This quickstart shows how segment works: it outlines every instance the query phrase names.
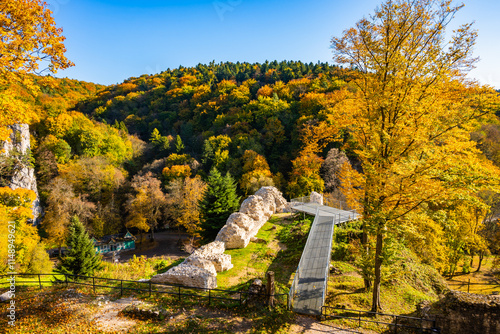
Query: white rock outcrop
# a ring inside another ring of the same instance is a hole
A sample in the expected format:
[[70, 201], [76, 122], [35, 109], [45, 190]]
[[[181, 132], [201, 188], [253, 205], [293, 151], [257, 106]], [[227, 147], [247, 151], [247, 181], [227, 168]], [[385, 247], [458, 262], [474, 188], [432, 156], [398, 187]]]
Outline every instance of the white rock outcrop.
[[226, 249], [245, 248], [253, 237], [257, 234], [259, 230], [274, 213], [284, 211], [286, 207], [287, 203], [280, 192], [274, 187], [262, 187], [253, 195], [244, 200], [238, 212], [231, 214], [226, 223], [216, 236], [216, 241], [224, 242]]
[[[41, 206], [37, 188], [35, 173], [34, 169], [28, 164], [20, 161], [15, 165], [15, 170], [9, 185], [11, 189], [23, 188], [35, 191], [36, 197], [32, 204], [33, 224], [37, 226], [39, 218], [43, 211]], [[15, 152], [22, 155], [26, 155], [30, 154], [30, 139], [29, 126], [26, 124], [15, 124], [8, 127], [12, 130], [9, 140], [0, 143], [2, 146], [0, 149], [2, 155], [11, 156]]]

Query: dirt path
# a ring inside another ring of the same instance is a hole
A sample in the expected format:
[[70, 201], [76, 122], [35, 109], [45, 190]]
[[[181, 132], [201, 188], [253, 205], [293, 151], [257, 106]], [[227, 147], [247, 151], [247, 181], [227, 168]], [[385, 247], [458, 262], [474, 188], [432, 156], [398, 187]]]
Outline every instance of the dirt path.
[[352, 329], [344, 329], [331, 325], [320, 322], [314, 318], [305, 316], [300, 316], [300, 314], [297, 318], [296, 323], [290, 327], [290, 334], [296, 334], [300, 333], [307, 334], [319, 334], [330, 333], [343, 334], [366, 333], [370, 332], [362, 332]]
[[136, 325], [136, 321], [132, 319], [124, 317], [120, 317], [118, 314], [127, 306], [142, 303], [138, 300], [133, 298], [124, 298], [114, 301], [110, 301], [105, 298], [98, 300], [99, 308], [92, 319], [97, 325], [99, 329], [104, 332], [119, 333], [127, 333], [132, 327]]

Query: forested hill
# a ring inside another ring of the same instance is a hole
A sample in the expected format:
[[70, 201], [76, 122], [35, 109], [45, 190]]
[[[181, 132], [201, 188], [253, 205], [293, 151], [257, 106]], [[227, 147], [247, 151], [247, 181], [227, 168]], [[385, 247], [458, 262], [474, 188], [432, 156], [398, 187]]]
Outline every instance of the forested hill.
[[131, 78], [118, 85], [109, 86], [99, 93], [96, 98], [79, 103], [78, 110], [108, 124], [123, 123], [131, 134], [136, 134], [145, 141], [149, 141], [154, 130], [158, 130], [160, 135], [173, 138], [179, 135], [185, 147], [185, 151], [201, 161], [204, 153], [209, 155], [205, 142], [209, 137], [227, 135], [229, 159], [225, 165], [236, 178], [242, 175], [239, 160], [247, 149], [265, 156], [273, 173], [280, 172], [285, 176], [291, 171], [291, 161], [295, 158], [302, 145], [299, 134], [303, 124], [315, 119], [328, 102], [327, 96], [346, 84], [350, 73], [325, 63], [280, 62], [274, 61], [261, 64], [239, 63], [212, 63], [191, 68], [182, 67], [155, 75], [146, 75], [136, 78]]

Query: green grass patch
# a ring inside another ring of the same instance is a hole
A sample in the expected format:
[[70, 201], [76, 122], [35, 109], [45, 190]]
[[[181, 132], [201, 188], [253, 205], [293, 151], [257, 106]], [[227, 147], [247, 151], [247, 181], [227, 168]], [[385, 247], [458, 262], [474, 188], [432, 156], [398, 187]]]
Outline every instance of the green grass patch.
[[[249, 243], [247, 247], [242, 249], [228, 249], [225, 253], [231, 255], [231, 260], [233, 268], [224, 272], [218, 273], [217, 278], [218, 287], [222, 289], [230, 289], [239, 287], [254, 278], [262, 278], [275, 258], [279, 250], [275, 240], [282, 227], [277, 223], [281, 218], [272, 216], [272, 219], [265, 223], [256, 235], [257, 241]], [[271, 245], [272, 241], [275, 244]]]

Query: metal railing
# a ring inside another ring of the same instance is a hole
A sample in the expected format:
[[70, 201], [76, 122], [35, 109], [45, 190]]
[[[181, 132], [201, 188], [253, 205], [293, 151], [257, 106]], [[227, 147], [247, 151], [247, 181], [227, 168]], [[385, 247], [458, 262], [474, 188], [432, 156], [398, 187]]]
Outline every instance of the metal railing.
[[[0, 287], [6, 284], [11, 284], [4, 278], [16, 277], [15, 284], [16, 286], [33, 286], [37, 287], [41, 290], [45, 284], [49, 284], [54, 285], [63, 284], [67, 286], [72, 285], [78, 285], [92, 287], [93, 293], [96, 294], [96, 288], [102, 288], [114, 290], [119, 290], [122, 297], [125, 291], [133, 291], [147, 293], [151, 296], [154, 294], [165, 294], [178, 296], [178, 300], [181, 301], [183, 297], [193, 297], [199, 299], [207, 299], [209, 306], [213, 300], [221, 300], [233, 302], [242, 305], [249, 296], [269, 297], [269, 295], [260, 293], [255, 293], [239, 290], [231, 290], [202, 288], [163, 283], [156, 283], [149, 281], [140, 281], [117, 279], [105, 278], [90, 276], [63, 274], [5, 274], [0, 276], [2, 280], [0, 283]], [[284, 305], [289, 305], [288, 293], [275, 293], [273, 296], [275, 300]], [[17, 277], [22, 277], [35, 278], [36, 280], [27, 281], [25, 280], [19, 281]], [[42, 277], [47, 277], [52, 276], [50, 280], [42, 280]], [[107, 284], [103, 285], [102, 281], [107, 283], [112, 282], [112, 285]], [[63, 275], [64, 279], [56, 278]], [[236, 298], [225, 296], [236, 296]]]
[[310, 242], [310, 238], [309, 237], [317, 224], [318, 216], [316, 215], [311, 225], [304, 249], [298, 264], [296, 272], [291, 287], [289, 291], [288, 304], [289, 309], [293, 309], [293, 300], [296, 292], [297, 286], [298, 283], [301, 277], [301, 271], [300, 273], [301, 265], [305, 260], [304, 259], [304, 252], [307, 248]]
[[291, 205], [293, 206], [308, 203], [310, 203], [310, 196], [306, 196], [302, 197], [296, 198], [290, 200]]
[[363, 323], [374, 323], [374, 324], [387, 326], [390, 331], [392, 329], [394, 334], [401, 333], [401, 329], [412, 330], [413, 333], [440, 333], [440, 329], [436, 325], [436, 319], [430, 319], [382, 313], [368, 311], [348, 309], [338, 307], [324, 306], [323, 305], [321, 315], [323, 318], [344, 319], [351, 320], [356, 323], [359, 328], [361, 328]]
[[[332, 229], [329, 233], [330, 237], [329, 245], [332, 246], [333, 238], [333, 230], [335, 225], [352, 220], [358, 219], [359, 215], [355, 210], [351, 210], [340, 213], [333, 208], [330, 210], [324, 206], [318, 206], [315, 210], [315, 217], [310, 229], [306, 243], [301, 257], [290, 289], [288, 301], [289, 299], [288, 308], [293, 309], [294, 298], [297, 291], [298, 282], [302, 277], [302, 265], [304, 261], [305, 255], [310, 243], [310, 237], [315, 230], [318, 221], [321, 216], [332, 217]], [[326, 298], [326, 293], [329, 274], [329, 260], [328, 263], [325, 267], [323, 294], [323, 305]], [[300, 204], [307, 203], [309, 196], [295, 199], [291, 202]]]

